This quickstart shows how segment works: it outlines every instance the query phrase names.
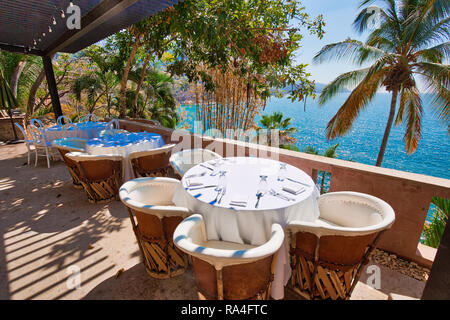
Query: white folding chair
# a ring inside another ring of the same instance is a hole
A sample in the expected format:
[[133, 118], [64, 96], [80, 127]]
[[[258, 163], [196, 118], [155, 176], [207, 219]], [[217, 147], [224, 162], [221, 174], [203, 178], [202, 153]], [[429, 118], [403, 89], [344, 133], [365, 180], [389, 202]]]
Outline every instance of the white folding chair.
[[33, 144], [33, 140], [29, 139], [26, 131], [20, 124], [16, 123], [15, 122], [16, 127], [18, 127], [22, 133], [24, 137], [24, 140], [26, 143], [27, 148], [28, 152], [28, 158], [27, 163], [29, 166], [30, 162], [31, 148], [29, 147]]
[[83, 123], [93, 121], [91, 122], [99, 121], [98, 117], [94, 114], [91, 113], [84, 116], [85, 117], [80, 118], [80, 121], [79, 122]]
[[[40, 156], [45, 156], [47, 160], [47, 165], [49, 169], [50, 167], [50, 157], [53, 157], [52, 147], [51, 143], [46, 141], [45, 132], [39, 128], [34, 125], [29, 125], [28, 129], [32, 138], [33, 144], [35, 148], [35, 156], [36, 154], [35, 163], [35, 168], [37, 165], [39, 155]], [[43, 152], [40, 155], [39, 152]]]
[[[59, 116], [57, 120], [57, 125], [59, 126], [63, 126], [65, 124], [69, 124], [72, 123], [71, 119], [69, 117], [62, 115], [63, 116]], [[63, 122], [64, 120], [64, 123]]]

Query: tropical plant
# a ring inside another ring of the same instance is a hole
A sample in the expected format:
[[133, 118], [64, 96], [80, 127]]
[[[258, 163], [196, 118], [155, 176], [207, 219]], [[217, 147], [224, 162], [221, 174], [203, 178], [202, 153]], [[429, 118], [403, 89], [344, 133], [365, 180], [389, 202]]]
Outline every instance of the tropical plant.
[[10, 115], [11, 124], [14, 134], [14, 140], [18, 140], [17, 134], [15, 128], [12, 112], [12, 109], [17, 106], [17, 102], [8, 83], [3, 75], [3, 71], [1, 67], [0, 69], [0, 109], [4, 109], [8, 111], [9, 117]]
[[422, 234], [422, 238], [421, 242], [426, 245], [436, 248], [438, 247], [443, 234], [447, 223], [450, 210], [450, 200], [438, 197], [432, 197], [432, 204], [433, 205], [432, 212], [432, 219], [430, 223], [426, 223]]
[[[297, 140], [291, 135], [298, 131], [296, 128], [291, 126], [292, 119], [288, 117], [284, 119], [284, 116], [282, 112], [275, 111], [272, 115], [262, 115], [260, 122], [261, 127], [259, 129], [277, 130], [279, 132], [280, 146], [284, 146], [291, 145]], [[269, 145], [272, 145], [271, 133], [269, 131], [268, 141]]]
[[[339, 144], [339, 143], [336, 144], [326, 149], [322, 156], [330, 158], [336, 158], [337, 156], [336, 149], [338, 148]], [[321, 184], [320, 193], [323, 194], [324, 192], [324, 183], [326, 178], [330, 176], [330, 173], [329, 173], [325, 171], [319, 171], [319, 173], [322, 173]], [[302, 151], [309, 154], [320, 155], [318, 150], [311, 146], [308, 146]]]
[[[361, 10], [352, 24], [358, 32], [362, 33], [368, 29], [368, 22], [374, 19], [373, 14], [379, 14], [380, 26], [371, 32], [365, 43], [350, 39], [324, 46], [314, 58], [315, 63], [333, 60], [350, 60], [359, 65], [372, 62], [369, 67], [345, 73], [339, 76], [325, 87], [321, 93], [319, 103], [323, 104], [329, 100], [342, 88], [349, 86], [356, 86], [336, 114], [329, 122], [326, 129], [327, 140], [333, 139], [347, 133], [360, 112], [367, 106], [379, 89], [383, 87], [392, 95], [388, 119], [376, 162], [376, 166], [381, 166], [391, 128], [395, 120], [396, 125], [406, 122], [404, 138], [406, 153], [411, 154], [416, 150], [421, 134], [421, 119], [423, 111], [422, 102], [417, 85], [416, 78], [420, 78], [426, 84], [426, 89], [433, 97], [433, 102], [440, 118], [450, 124], [449, 66], [443, 63], [449, 58], [450, 50], [449, 43], [450, 33], [448, 33], [450, 4], [449, 0], [362, 0], [360, 6]], [[382, 2], [383, 8], [372, 6], [373, 2]], [[397, 99], [399, 106], [396, 114]]]

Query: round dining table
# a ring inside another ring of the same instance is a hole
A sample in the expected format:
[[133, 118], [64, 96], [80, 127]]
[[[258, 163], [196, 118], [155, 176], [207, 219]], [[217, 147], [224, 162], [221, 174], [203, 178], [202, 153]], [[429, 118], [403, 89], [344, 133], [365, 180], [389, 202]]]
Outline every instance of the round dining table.
[[109, 123], [106, 122], [96, 122], [73, 123], [79, 130], [72, 129], [74, 128], [69, 128], [66, 133], [66, 137], [64, 134], [63, 126], [57, 125], [52, 126], [45, 129], [45, 136], [47, 142], [51, 142], [58, 139], [70, 137], [76, 137], [80, 138], [89, 139], [96, 138], [100, 132], [106, 129]]
[[[290, 221], [299, 220], [314, 222], [319, 216], [319, 210], [317, 200], [320, 194], [311, 177], [301, 170], [291, 165], [270, 159], [250, 157], [234, 157], [208, 161], [194, 166], [183, 175], [182, 182], [174, 194], [173, 201], [177, 206], [187, 207], [194, 212], [203, 215], [206, 227], [207, 239], [255, 245], [261, 245], [269, 240], [271, 236], [271, 227], [273, 223], [278, 223], [284, 228]], [[289, 260], [288, 246], [284, 243], [278, 253], [276, 262], [271, 294], [273, 299], [282, 299], [284, 295], [284, 288], [291, 276], [291, 270]]]
[[86, 143], [86, 153], [94, 155], [102, 155], [106, 154], [123, 156], [124, 160], [124, 175], [123, 179], [125, 182], [133, 178], [131, 166], [128, 159], [129, 154], [133, 152], [152, 150], [163, 146], [164, 142], [160, 134], [145, 132], [123, 132], [121, 133], [117, 133], [113, 135], [105, 135], [97, 138], [89, 139]]

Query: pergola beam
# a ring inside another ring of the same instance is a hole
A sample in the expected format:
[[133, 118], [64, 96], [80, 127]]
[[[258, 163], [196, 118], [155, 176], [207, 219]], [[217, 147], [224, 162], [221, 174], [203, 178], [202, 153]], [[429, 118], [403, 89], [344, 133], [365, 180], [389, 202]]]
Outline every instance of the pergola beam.
[[62, 111], [58, 92], [52, 63], [52, 58], [49, 56], [43, 56], [42, 58], [48, 86], [48, 88], [51, 98], [53, 110], [55, 115], [55, 119], [59, 119], [57, 118], [62, 115]]
[[29, 51], [25, 48], [20, 46], [16, 46], [2, 43], [0, 43], [0, 50], [2, 50], [15, 53], [29, 54], [33, 55], [42, 56], [45, 54], [42, 51], [34, 49], [31, 49], [31, 51]]
[[67, 47], [74, 42], [87, 34], [103, 23], [111, 19], [118, 14], [122, 12], [135, 3], [140, 0], [104, 0], [81, 19], [81, 29], [68, 30], [49, 47], [45, 49], [44, 54], [47, 56], [51, 56], [56, 53]]

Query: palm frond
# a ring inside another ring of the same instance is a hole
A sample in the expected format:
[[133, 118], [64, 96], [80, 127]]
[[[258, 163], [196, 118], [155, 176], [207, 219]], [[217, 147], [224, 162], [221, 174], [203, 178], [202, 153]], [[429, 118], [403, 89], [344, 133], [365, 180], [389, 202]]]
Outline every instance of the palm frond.
[[432, 103], [436, 111], [438, 117], [449, 125], [450, 125], [450, 92], [448, 89], [450, 85], [450, 67], [446, 65], [428, 62], [419, 62], [415, 64], [417, 74], [421, 75], [426, 87], [426, 92], [432, 94]]
[[324, 87], [319, 97], [319, 105], [323, 105], [333, 97], [334, 97], [336, 93], [343, 89], [348, 89], [358, 84], [367, 74], [369, 68], [362, 69], [348, 72], [340, 75], [330, 83]]
[[442, 63], [450, 58], [450, 42], [445, 42], [430, 48], [417, 51], [414, 56], [417, 56], [419, 61], [437, 63]]
[[343, 135], [352, 127], [353, 122], [356, 118], [361, 110], [364, 109], [376, 93], [382, 82], [385, 76], [385, 70], [381, 69], [369, 76], [369, 72], [351, 93], [347, 99], [327, 125], [326, 132], [327, 139], [330, 140]]
[[408, 154], [413, 153], [417, 148], [421, 135], [421, 129], [422, 105], [419, 91], [416, 86], [403, 90], [405, 98], [405, 107], [404, 112], [407, 120], [405, 134], [404, 136], [405, 148]]
[[313, 61], [315, 63], [322, 63], [326, 61], [349, 61], [358, 64], [360, 64], [368, 59], [377, 59], [382, 56], [388, 54], [382, 50], [365, 44], [357, 40], [347, 39], [347, 40], [335, 43], [330, 44], [325, 46], [314, 56]]

